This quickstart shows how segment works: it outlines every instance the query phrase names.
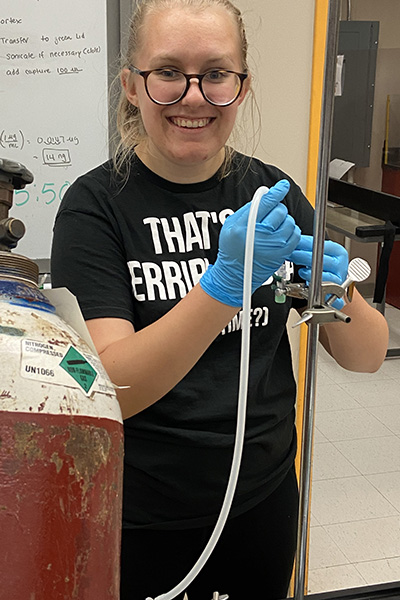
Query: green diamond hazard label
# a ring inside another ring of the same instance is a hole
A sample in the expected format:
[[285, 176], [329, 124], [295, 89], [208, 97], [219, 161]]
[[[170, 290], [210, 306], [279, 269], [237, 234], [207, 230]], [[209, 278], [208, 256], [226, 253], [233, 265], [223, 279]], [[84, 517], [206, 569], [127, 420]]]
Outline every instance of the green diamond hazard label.
[[79, 353], [76, 349], [71, 346], [60, 363], [60, 365], [82, 388], [87, 393], [88, 393], [94, 382], [97, 376], [97, 372], [90, 364], [83, 355]]

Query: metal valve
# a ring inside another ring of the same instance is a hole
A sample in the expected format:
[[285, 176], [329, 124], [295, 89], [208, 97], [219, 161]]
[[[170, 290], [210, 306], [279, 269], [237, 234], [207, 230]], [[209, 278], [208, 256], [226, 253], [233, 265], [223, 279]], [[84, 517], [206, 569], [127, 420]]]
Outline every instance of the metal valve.
[[25, 166], [18, 162], [0, 158], [0, 251], [8, 251], [16, 247], [19, 241], [25, 233], [25, 225], [18, 219], [9, 217], [9, 211], [12, 206], [13, 194], [14, 189], [22, 189], [28, 184], [33, 182], [33, 175], [27, 170]]
[[[349, 262], [347, 279], [341, 285], [330, 282], [322, 282], [322, 297], [329, 295], [328, 300], [321, 305], [308, 308], [303, 312], [302, 318], [293, 325], [293, 328], [312, 319], [317, 323], [325, 323], [340, 320], [347, 323], [351, 321], [351, 318], [332, 306], [333, 302], [338, 298], [343, 298], [348, 288], [355, 282], [360, 282], [366, 279], [370, 275], [371, 269], [367, 261], [361, 258], [356, 258]], [[287, 296], [308, 300], [309, 289], [305, 283], [291, 283], [285, 271], [282, 266], [274, 276], [274, 282], [272, 286], [275, 292], [275, 300], [278, 302], [285, 302]], [[351, 296], [349, 293], [349, 301], [351, 301]]]

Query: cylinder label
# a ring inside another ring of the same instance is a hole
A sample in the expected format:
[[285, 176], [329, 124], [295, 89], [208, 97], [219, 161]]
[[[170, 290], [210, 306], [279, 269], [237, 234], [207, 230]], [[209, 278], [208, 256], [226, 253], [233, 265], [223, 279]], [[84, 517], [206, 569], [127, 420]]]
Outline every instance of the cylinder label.
[[93, 355], [78, 350], [70, 344], [66, 349], [46, 342], [24, 339], [22, 343], [21, 364], [21, 376], [26, 378], [57, 385], [79, 388], [88, 396], [93, 392], [114, 393], [114, 390], [99, 359]]

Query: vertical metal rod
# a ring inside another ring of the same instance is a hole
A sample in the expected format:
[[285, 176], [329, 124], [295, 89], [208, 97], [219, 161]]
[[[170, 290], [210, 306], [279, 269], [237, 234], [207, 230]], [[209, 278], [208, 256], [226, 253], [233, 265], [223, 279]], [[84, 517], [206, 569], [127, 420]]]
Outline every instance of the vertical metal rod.
[[347, 20], [350, 21], [351, 19], [351, 0], [347, 0]]
[[[329, 5], [326, 42], [324, 78], [318, 161], [318, 173], [316, 189], [315, 217], [314, 215], [312, 274], [309, 290], [309, 298], [308, 307], [312, 308], [321, 304], [322, 296], [321, 286], [323, 267], [323, 254], [325, 237], [326, 217], [326, 206], [328, 189], [330, 156], [334, 102], [334, 95], [337, 55], [340, 7], [340, 0], [330, 0]], [[319, 325], [311, 321], [309, 325], [306, 361], [302, 447], [301, 451], [299, 515], [294, 590], [295, 600], [303, 600], [305, 592], [305, 580], [310, 499], [310, 490], [315, 398], [316, 380], [316, 363], [318, 348]]]

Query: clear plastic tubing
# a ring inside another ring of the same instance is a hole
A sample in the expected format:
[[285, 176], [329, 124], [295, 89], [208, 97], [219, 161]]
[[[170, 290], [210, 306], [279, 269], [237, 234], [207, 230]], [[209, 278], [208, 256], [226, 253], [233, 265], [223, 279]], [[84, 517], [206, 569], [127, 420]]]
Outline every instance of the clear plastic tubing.
[[[190, 571], [180, 583], [167, 593], [157, 596], [155, 600], [172, 600], [186, 589], [199, 573], [210, 556], [217, 543], [227, 519], [232, 503], [238, 478], [243, 448], [246, 419], [250, 342], [250, 327], [253, 263], [255, 228], [259, 204], [262, 196], [270, 190], [267, 186], [261, 186], [256, 190], [251, 203], [248, 220], [245, 249], [243, 296], [243, 309], [239, 387], [236, 430], [234, 450], [230, 474], [222, 507], [216, 525], [210, 538], [200, 557]], [[152, 600], [150, 596], [145, 600]]]

